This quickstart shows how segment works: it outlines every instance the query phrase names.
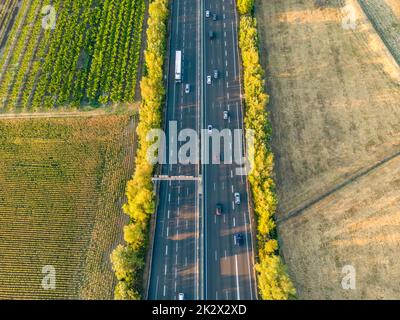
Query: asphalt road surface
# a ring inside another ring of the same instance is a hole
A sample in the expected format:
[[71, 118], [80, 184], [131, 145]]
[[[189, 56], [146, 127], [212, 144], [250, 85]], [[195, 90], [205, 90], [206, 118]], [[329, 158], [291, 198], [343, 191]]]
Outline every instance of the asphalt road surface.
[[[248, 201], [248, 187], [246, 177], [237, 174], [238, 164], [204, 164], [198, 165], [172, 164], [162, 165], [162, 174], [172, 176], [202, 176], [202, 182], [192, 181], [163, 181], [159, 183], [159, 197], [148, 292], [148, 300], [177, 299], [180, 292], [185, 294], [185, 299], [192, 300], [202, 299], [233, 300], [257, 299], [256, 291], [252, 237]], [[198, 131], [211, 125], [217, 130], [230, 129], [241, 129], [243, 125], [243, 107], [241, 101], [240, 74], [240, 65], [237, 44], [237, 26], [236, 3], [232, 0], [173, 0], [171, 4], [171, 23], [169, 49], [169, 65], [167, 99], [167, 106], [165, 114], [167, 137], [174, 132], [170, 125], [175, 126], [177, 131], [189, 128]], [[183, 58], [183, 84], [175, 84], [175, 50], [182, 50]], [[177, 144], [178, 148], [182, 145], [174, 136], [167, 145], [167, 155], [174, 157], [176, 152], [172, 144]], [[242, 233], [244, 241], [241, 246], [234, 246], [234, 237], [235, 233]], [[213, 74], [213, 70], [218, 70], [219, 75], [218, 79], [213, 79], [211, 85], [207, 85], [206, 77]], [[234, 195], [237, 191], [241, 196], [241, 205], [234, 205]], [[217, 203], [223, 206], [223, 213], [220, 217], [215, 215]], [[210, 161], [222, 157], [210, 148]], [[237, 142], [233, 139], [232, 143], [227, 143], [227, 148], [233, 151]], [[183, 87], [187, 83], [191, 85], [191, 92], [186, 94]], [[228, 111], [229, 119], [223, 120], [223, 111]], [[205, 18], [205, 10], [210, 10], [211, 18]], [[215, 38], [209, 40], [209, 31], [213, 31]], [[217, 13], [217, 21], [212, 20], [212, 13]], [[239, 139], [239, 144], [243, 153], [243, 140]], [[222, 159], [226, 160], [230, 156], [225, 154]]]

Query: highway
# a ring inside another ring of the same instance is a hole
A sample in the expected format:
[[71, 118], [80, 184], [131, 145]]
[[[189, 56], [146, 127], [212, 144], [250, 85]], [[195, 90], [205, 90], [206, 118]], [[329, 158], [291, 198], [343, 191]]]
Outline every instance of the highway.
[[[184, 293], [187, 300], [244, 300], [257, 299], [257, 290], [255, 280], [252, 230], [248, 200], [248, 184], [245, 176], [237, 175], [238, 164], [207, 164], [202, 161], [201, 165], [169, 164], [162, 166], [161, 175], [178, 176], [183, 175], [201, 177], [203, 182], [191, 181], [159, 181], [159, 198], [153, 247], [148, 296], [150, 300], [177, 299], [179, 293]], [[176, 121], [178, 133], [181, 129], [190, 128], [199, 131], [211, 125], [217, 130], [228, 129], [243, 129], [243, 107], [241, 98], [239, 54], [237, 44], [237, 24], [236, 3], [232, 0], [173, 0], [171, 4], [171, 18], [169, 52], [169, 67], [165, 124]], [[176, 50], [182, 50], [183, 58], [183, 84], [175, 84], [174, 71]], [[234, 236], [237, 232], [244, 236], [243, 245], [234, 246]], [[206, 84], [206, 77], [213, 74], [214, 69], [219, 71], [219, 79], [213, 79], [211, 84]], [[167, 154], [170, 155], [173, 150], [171, 143], [178, 143], [176, 138], [167, 143]], [[234, 195], [237, 191], [241, 196], [241, 205], [234, 205]], [[215, 213], [217, 203], [223, 206], [223, 214], [217, 217]], [[191, 92], [186, 94], [183, 87], [188, 82], [191, 86]], [[210, 160], [221, 157], [210, 149]], [[223, 115], [224, 111], [229, 111], [229, 119], [224, 120]], [[240, 138], [241, 154], [243, 154], [244, 142]], [[227, 148], [233, 151], [235, 144], [234, 140]], [[205, 10], [210, 10], [211, 17], [205, 18]], [[213, 31], [215, 38], [209, 40], [209, 31]], [[213, 12], [218, 15], [216, 22], [212, 18]], [[166, 125], [167, 136], [172, 133]], [[225, 154], [223, 160], [230, 157]]]
[[[251, 230], [248, 200], [248, 189], [246, 176], [236, 174], [238, 164], [216, 164], [204, 165], [205, 223], [205, 300], [247, 300], [256, 299], [256, 292]], [[210, 18], [206, 18], [204, 24], [204, 33], [206, 37], [212, 30], [215, 34], [215, 39], [204, 42], [205, 71], [206, 75], [212, 75], [215, 69], [219, 71], [220, 77], [210, 85], [206, 85], [204, 94], [205, 98], [204, 127], [211, 125], [220, 131], [226, 128], [233, 130], [243, 128], [243, 108], [241, 98], [240, 75], [240, 66], [237, 42], [237, 19], [234, 0], [205, 0], [205, 9], [217, 14], [219, 19], [215, 22]], [[243, 245], [239, 247], [234, 245], [234, 233], [241, 233], [244, 237]], [[223, 205], [223, 216], [215, 216], [217, 202]], [[234, 205], [234, 195], [237, 191], [241, 196], [241, 205]], [[229, 111], [229, 120], [223, 120], [223, 111]], [[233, 145], [228, 146], [230, 151], [236, 143], [233, 139]], [[243, 153], [243, 139], [241, 145]], [[226, 154], [223, 159], [228, 159]]]
[[[199, 183], [192, 181], [161, 181], [159, 191], [159, 199], [154, 240], [148, 296], [149, 300], [172, 300], [177, 298], [178, 293], [185, 293], [185, 299], [195, 300], [199, 298], [199, 228], [198, 224], [199, 202], [197, 195], [199, 190]], [[169, 51], [169, 69], [167, 95], [167, 106], [165, 116], [166, 136], [173, 135], [173, 132], [169, 130], [169, 124], [175, 120], [177, 131], [188, 128], [198, 131], [199, 125], [200, 86], [198, 86], [200, 73], [198, 61], [200, 53], [199, 24], [200, 15], [197, 1], [189, 0], [176, 0], [171, 2], [171, 17]], [[178, 176], [179, 175], [198, 176], [199, 166], [169, 163], [162, 166], [162, 175]], [[182, 70], [183, 84], [175, 84], [175, 50], [181, 50], [183, 58]], [[185, 94], [183, 82], [191, 84], [191, 94]], [[174, 157], [178, 156], [171, 153], [171, 145], [167, 142], [167, 155]], [[178, 144], [177, 139], [173, 136], [171, 143]]]

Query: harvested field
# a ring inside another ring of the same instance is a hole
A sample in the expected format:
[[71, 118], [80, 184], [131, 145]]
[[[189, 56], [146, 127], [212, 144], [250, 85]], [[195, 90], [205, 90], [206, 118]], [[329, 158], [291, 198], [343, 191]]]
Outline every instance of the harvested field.
[[[109, 255], [115, 246], [122, 241], [122, 228], [127, 218], [120, 208], [124, 202], [125, 184], [133, 172], [134, 154], [134, 121], [128, 116], [100, 116], [89, 118], [65, 118], [0, 120], [0, 159], [2, 164], [0, 175], [0, 299], [112, 299], [115, 280], [109, 261]], [[54, 266], [56, 273], [56, 290], [44, 290], [41, 286], [43, 277], [42, 268], [47, 265]]]
[[[394, 279], [399, 275], [398, 248], [395, 231], [400, 233], [399, 218], [399, 182], [396, 177], [397, 157], [370, 171], [367, 169], [400, 151], [400, 68], [356, 1], [271, 0], [265, 1], [257, 0], [256, 13], [259, 25], [263, 63], [267, 72], [267, 89], [271, 96], [269, 110], [274, 131], [272, 144], [276, 157], [276, 177], [279, 197], [278, 220], [318, 199], [314, 204], [294, 217], [279, 224], [283, 253], [300, 298], [400, 298], [400, 290]], [[354, 264], [358, 274], [356, 290], [344, 291], [341, 286], [341, 269], [344, 264]], [[354, 29], [344, 27], [346, 16], [345, 5], [352, 10], [356, 24]], [[353, 181], [354, 176], [366, 172]], [[335, 192], [325, 195], [339, 186]]]
[[387, 46], [397, 61], [398, 64], [400, 64], [400, 16], [396, 14], [400, 7], [400, 4], [389, 3], [384, 0], [359, 0], [360, 5], [361, 4], [364, 11], [370, 19], [377, 31], [381, 36]]
[[396, 0], [384, 0], [388, 6], [392, 9], [393, 13], [397, 16], [396, 17], [400, 18], [400, 2]]

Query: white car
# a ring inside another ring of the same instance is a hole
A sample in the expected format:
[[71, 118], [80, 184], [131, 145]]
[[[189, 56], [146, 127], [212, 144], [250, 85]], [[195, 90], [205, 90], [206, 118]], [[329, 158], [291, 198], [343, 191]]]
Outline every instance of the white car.
[[184, 293], [179, 293], [178, 298], [178, 300], [184, 300]]
[[208, 125], [208, 133], [211, 135], [213, 131], [213, 129], [212, 125]]
[[228, 120], [229, 116], [229, 115], [228, 111], [224, 111], [223, 114], [223, 118], [224, 120]]
[[234, 200], [236, 205], [240, 205], [241, 204], [241, 200], [240, 195], [239, 193], [235, 193], [234, 196]]
[[208, 10], [207, 9], [205, 13], [207, 18], [211, 17], [210, 16], [210, 11]]
[[212, 79], [210, 75], [208, 76], [207, 77], [207, 84], [210, 85], [211, 85], [212, 81]]
[[190, 93], [190, 84], [186, 84], [185, 87], [185, 93], [188, 94]]

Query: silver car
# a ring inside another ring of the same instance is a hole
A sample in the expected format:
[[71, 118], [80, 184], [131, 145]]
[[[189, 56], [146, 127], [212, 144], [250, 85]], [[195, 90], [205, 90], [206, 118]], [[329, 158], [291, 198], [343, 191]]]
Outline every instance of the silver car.
[[240, 205], [241, 204], [241, 200], [240, 195], [239, 193], [235, 193], [234, 196], [234, 200], [236, 205]]
[[186, 84], [185, 87], [185, 93], [188, 94], [190, 93], [190, 84]]
[[205, 13], [207, 18], [211, 17], [210, 16], [210, 11], [208, 10], [207, 9]]
[[207, 84], [210, 85], [211, 85], [212, 81], [212, 79], [210, 75], [208, 76], [207, 77]]
[[224, 111], [223, 114], [223, 118], [224, 120], [228, 120], [229, 119], [229, 115], [228, 111]]

